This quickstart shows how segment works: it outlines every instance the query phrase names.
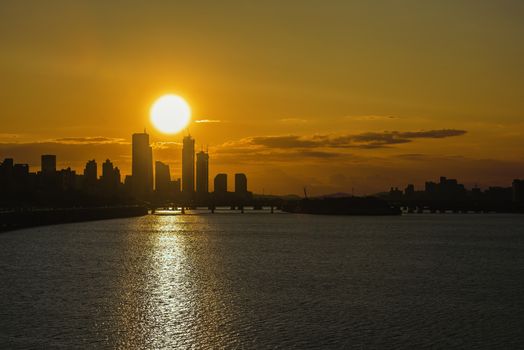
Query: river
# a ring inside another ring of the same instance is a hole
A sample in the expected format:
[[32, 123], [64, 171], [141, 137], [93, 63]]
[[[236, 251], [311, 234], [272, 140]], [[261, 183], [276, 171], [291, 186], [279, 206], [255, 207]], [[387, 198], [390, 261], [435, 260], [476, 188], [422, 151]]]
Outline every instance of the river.
[[393, 217], [349, 217], [256, 213], [219, 214], [152, 216], [40, 227], [0, 234], [0, 344], [2, 348], [249, 348], [354, 348], [358, 349], [453, 348], [524, 348], [524, 215], [416, 214]]

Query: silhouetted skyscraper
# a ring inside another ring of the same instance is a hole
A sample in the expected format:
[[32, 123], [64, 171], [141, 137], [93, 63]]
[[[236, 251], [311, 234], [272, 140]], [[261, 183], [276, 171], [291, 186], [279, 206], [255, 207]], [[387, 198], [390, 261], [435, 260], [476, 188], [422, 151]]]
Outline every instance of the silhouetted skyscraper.
[[86, 185], [91, 186], [95, 184], [97, 180], [97, 164], [95, 160], [94, 159], [88, 161], [84, 169], [84, 178]]
[[102, 164], [102, 178], [111, 178], [113, 175], [113, 164], [109, 159], [105, 159], [107, 160]]
[[115, 194], [120, 184], [120, 172], [118, 167], [113, 168], [113, 164], [108, 158], [102, 165], [102, 170], [101, 183], [106, 195], [110, 194], [111, 195]]
[[135, 195], [140, 196], [149, 195], [153, 189], [153, 174], [152, 153], [152, 149], [149, 143], [149, 134], [145, 133], [137, 133], [132, 135], [132, 183]]
[[195, 189], [195, 150], [194, 151], [195, 140], [189, 135], [183, 138], [182, 161], [182, 191], [185, 196], [189, 198], [193, 196]]
[[242, 194], [242, 195], [247, 193], [247, 178], [245, 174], [243, 173], [239, 173], [235, 174], [235, 193], [238, 194]]
[[227, 191], [227, 174], [222, 173], [215, 175], [214, 182], [214, 193], [217, 194], [225, 194]]
[[0, 165], [1, 166], [5, 169], [12, 169], [14, 165], [14, 159], [12, 158], [5, 158], [3, 162]]
[[41, 158], [41, 171], [43, 175], [52, 175], [56, 174], [56, 155], [42, 155]]
[[202, 151], [197, 153], [196, 170], [196, 189], [197, 195], [207, 195], [209, 191], [208, 186], [209, 188], [209, 157], [208, 153]]
[[181, 191], [181, 180], [179, 177], [178, 179], [171, 181], [170, 185], [174, 195], [176, 196], [180, 195]]
[[114, 179], [115, 183], [116, 181], [117, 186], [120, 186], [121, 184], [121, 175], [120, 171], [118, 167], [114, 167], [113, 171]]
[[155, 190], [157, 193], [168, 194], [170, 187], [170, 174], [169, 165], [165, 164], [160, 161], [155, 161]]
[[512, 185], [512, 198], [514, 202], [520, 203], [524, 203], [524, 180], [518, 179], [514, 179]]
[[408, 184], [404, 191], [404, 195], [408, 198], [410, 198], [414, 196], [415, 192], [415, 188], [413, 184]]

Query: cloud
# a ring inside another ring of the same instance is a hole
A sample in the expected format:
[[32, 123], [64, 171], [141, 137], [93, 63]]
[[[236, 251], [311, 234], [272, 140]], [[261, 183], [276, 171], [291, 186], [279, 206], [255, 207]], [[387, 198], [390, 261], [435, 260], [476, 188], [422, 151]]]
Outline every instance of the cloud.
[[69, 144], [128, 144], [130, 143], [121, 138], [96, 137], [66, 137], [64, 138], [60, 138], [49, 141], [50, 143]]
[[217, 160], [222, 164], [235, 164], [244, 163], [261, 164], [261, 160], [263, 160], [263, 164], [274, 163], [288, 163], [291, 161], [302, 164], [306, 161], [311, 161], [315, 162], [325, 160], [329, 160], [344, 157], [347, 159], [352, 155], [346, 153], [309, 149], [288, 149], [284, 150], [274, 149], [255, 149], [255, 150], [246, 148], [236, 149], [235, 148], [227, 149], [218, 148], [212, 151], [213, 159]]
[[11, 133], [0, 133], [0, 139], [13, 139], [20, 138], [22, 136], [21, 134]]
[[199, 120], [195, 120], [195, 123], [220, 123], [224, 122], [222, 120], [208, 119], [201, 119]]
[[[247, 162], [255, 164], [259, 163], [299, 161], [328, 161], [334, 159], [339, 159], [344, 162], [358, 163], [374, 161], [369, 153], [365, 158], [348, 152], [352, 149], [374, 149], [391, 148], [397, 145], [409, 143], [419, 139], [441, 139], [447, 137], [453, 137], [465, 134], [465, 130], [445, 129], [437, 130], [415, 131], [395, 131], [371, 132], [356, 134], [339, 135], [319, 134], [301, 136], [297, 135], [263, 136], [249, 137], [234, 141], [230, 141], [223, 144], [212, 147], [212, 153], [220, 162], [229, 163]], [[418, 158], [416, 156], [405, 156], [405, 160]], [[384, 163], [384, 159], [379, 161]]]
[[153, 142], [151, 145], [153, 149], [177, 149], [181, 147], [182, 145], [182, 143], [173, 141], [156, 141], [158, 142]]
[[250, 143], [254, 145], [258, 145], [267, 147], [272, 148], [311, 148], [318, 147], [319, 143], [315, 140], [303, 138], [298, 136], [289, 135], [287, 136], [265, 136], [255, 137], [251, 138]]
[[272, 136], [263, 136], [253, 137], [241, 140], [244, 145], [258, 146], [262, 147], [283, 149], [298, 148], [360, 148], [364, 149], [385, 148], [395, 145], [409, 143], [416, 139], [439, 139], [464, 135], [467, 131], [452, 129], [439, 129], [441, 130], [411, 131], [402, 132], [398, 131], [372, 132], [337, 136], [333, 135], [323, 135], [301, 136], [294, 135]]
[[298, 118], [282, 118], [284, 119], [280, 119], [279, 122], [283, 123], [300, 124], [307, 123], [308, 121], [309, 120]]
[[410, 138], [442, 138], [465, 135], [468, 132], [464, 130], [450, 129], [441, 129], [439, 130], [420, 131], [410, 132], [401, 132], [397, 134], [401, 137]]
[[305, 150], [301, 150], [303, 151], [296, 152], [296, 154], [295, 155], [303, 157], [314, 158], [324, 159], [328, 159], [340, 157], [345, 155], [345, 154], [333, 152], [319, 151]]
[[346, 116], [343, 118], [347, 119], [359, 121], [384, 121], [391, 120], [400, 119], [400, 117], [392, 115], [361, 115], [357, 116]]

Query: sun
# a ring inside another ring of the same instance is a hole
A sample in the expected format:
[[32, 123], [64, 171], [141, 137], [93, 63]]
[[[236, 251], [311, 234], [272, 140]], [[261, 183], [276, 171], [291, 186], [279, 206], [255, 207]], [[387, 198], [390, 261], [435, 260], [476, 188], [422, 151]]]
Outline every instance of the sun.
[[171, 94], [167, 94], [157, 99], [152, 106], [150, 110], [150, 119], [154, 126], [160, 131], [167, 134], [172, 134], [180, 131], [188, 125], [191, 115], [191, 109], [187, 102], [182, 97]]

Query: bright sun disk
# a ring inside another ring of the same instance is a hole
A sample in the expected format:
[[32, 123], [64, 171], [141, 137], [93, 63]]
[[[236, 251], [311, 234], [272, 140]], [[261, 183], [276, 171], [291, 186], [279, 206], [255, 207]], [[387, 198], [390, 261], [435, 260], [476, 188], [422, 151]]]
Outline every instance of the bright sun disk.
[[191, 115], [191, 110], [187, 102], [182, 97], [172, 94], [168, 94], [157, 99], [152, 106], [150, 112], [150, 119], [154, 126], [161, 132], [169, 134], [175, 133], [185, 128], [189, 123]]

